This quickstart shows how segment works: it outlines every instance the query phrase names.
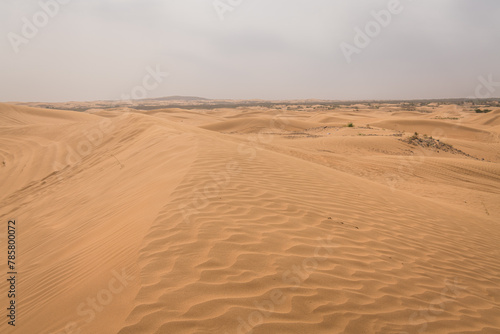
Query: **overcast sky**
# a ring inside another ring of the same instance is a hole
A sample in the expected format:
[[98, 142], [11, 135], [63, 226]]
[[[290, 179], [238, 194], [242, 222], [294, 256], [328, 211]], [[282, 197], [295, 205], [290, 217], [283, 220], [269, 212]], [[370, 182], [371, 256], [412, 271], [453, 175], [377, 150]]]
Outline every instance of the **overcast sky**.
[[[1, 0], [0, 5], [0, 101], [53, 101], [118, 99], [142, 84], [149, 70], [157, 67], [170, 74], [157, 86], [152, 78], [147, 80], [147, 96], [193, 95], [211, 98], [260, 99], [398, 99], [464, 97], [474, 96], [481, 78], [492, 76], [494, 82], [500, 82], [500, 0], [402, 0], [397, 8], [392, 0], [216, 0], [59, 0], [68, 3], [54, 7], [55, 0], [42, 0], [52, 17], [46, 15], [38, 0]], [[356, 28], [364, 30], [368, 25], [371, 36], [368, 45], [355, 44]], [[478, 91], [485, 96], [500, 97], [500, 83]], [[387, 11], [389, 7], [395, 13], [381, 17], [391, 23], [377, 24], [372, 12]], [[349, 63], [341, 47], [351, 50]], [[30, 24], [35, 24], [37, 32], [29, 29]]]

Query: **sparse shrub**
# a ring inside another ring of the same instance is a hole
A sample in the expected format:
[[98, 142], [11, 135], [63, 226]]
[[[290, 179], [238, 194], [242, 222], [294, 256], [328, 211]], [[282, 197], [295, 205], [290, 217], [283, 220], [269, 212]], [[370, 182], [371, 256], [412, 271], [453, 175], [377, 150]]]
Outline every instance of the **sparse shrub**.
[[349, 123], [348, 122], [347, 127], [352, 127], [350, 128], [354, 127], [354, 125], [351, 121], [351, 123]]
[[476, 111], [474, 112], [479, 113], [488, 113], [492, 111], [493, 110], [485, 109], [482, 110], [478, 108], [474, 110]]

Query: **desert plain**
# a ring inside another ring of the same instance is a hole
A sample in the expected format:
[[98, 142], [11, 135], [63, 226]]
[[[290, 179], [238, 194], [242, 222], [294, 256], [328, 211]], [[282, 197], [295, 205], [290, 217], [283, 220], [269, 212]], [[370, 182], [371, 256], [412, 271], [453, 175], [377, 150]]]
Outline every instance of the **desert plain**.
[[[337, 102], [313, 101], [210, 101], [180, 98], [176, 101], [51, 103], [0, 103], [0, 215], [4, 226], [10, 218], [17, 220], [17, 326], [9, 326], [3, 313], [0, 333], [53, 334], [99, 333], [132, 334], [174, 334], [367, 333], [500, 333], [500, 104], [490, 100], [481, 105], [459, 101], [385, 101]], [[7, 284], [2, 284], [2, 308], [7, 315]], [[2, 255], [6, 247], [7, 229], [0, 231]], [[6, 268], [6, 256], [1, 256], [2, 268]]]

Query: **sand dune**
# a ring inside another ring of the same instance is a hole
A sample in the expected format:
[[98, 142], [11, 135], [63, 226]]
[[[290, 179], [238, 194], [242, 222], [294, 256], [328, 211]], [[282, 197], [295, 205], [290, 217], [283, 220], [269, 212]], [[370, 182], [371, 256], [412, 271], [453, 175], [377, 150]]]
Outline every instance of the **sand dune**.
[[93, 117], [86, 113], [69, 113], [65, 111], [57, 110], [49, 110], [41, 108], [36, 108], [13, 105], [2, 103], [0, 103], [0, 126], [16, 125], [39, 124], [54, 124], [70, 122], [76, 122], [80, 121], [84, 122], [93, 119]]
[[451, 123], [434, 120], [421, 120], [415, 119], [411, 120], [405, 119], [395, 120], [377, 122], [372, 124], [373, 126], [407, 132], [419, 132], [419, 133], [437, 136], [443, 136], [453, 138], [460, 138], [470, 140], [484, 141], [486, 142], [491, 141], [492, 134], [488, 131], [474, 128], [474, 127], [462, 125], [459, 123]]
[[240, 118], [233, 120], [218, 122], [202, 126], [204, 129], [228, 133], [256, 133], [267, 130], [275, 130], [277, 129], [287, 131], [297, 131], [320, 126], [322, 124], [308, 122], [297, 120], [281, 120], [263, 116], [265, 117], [244, 118]]
[[490, 113], [484, 114], [483, 114], [477, 118], [474, 122], [475, 123], [482, 125], [496, 126], [500, 125], [500, 110], [497, 110]]
[[[19, 319], [15, 330], [0, 322], [1, 333], [155, 333], [400, 333], [500, 333], [500, 166], [498, 131], [492, 126], [499, 114], [481, 115], [465, 114], [461, 120], [432, 120], [445, 109], [420, 115], [372, 110], [294, 111], [255, 109], [244, 112], [232, 109], [128, 111], [94, 110], [90, 113], [41, 109], [0, 104], [0, 179], [2, 186], [0, 213], [3, 220], [15, 218], [19, 227]], [[448, 141], [471, 156], [413, 146], [401, 140], [415, 131]], [[353, 128], [345, 127], [347, 121], [356, 122]], [[0, 232], [0, 240], [6, 240], [6, 232]]]

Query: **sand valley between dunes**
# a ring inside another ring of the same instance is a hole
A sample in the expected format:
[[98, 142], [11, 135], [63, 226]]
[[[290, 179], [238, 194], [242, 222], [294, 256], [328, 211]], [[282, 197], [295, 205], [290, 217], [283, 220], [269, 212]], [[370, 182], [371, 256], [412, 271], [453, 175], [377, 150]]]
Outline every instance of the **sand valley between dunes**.
[[[500, 107], [480, 115], [467, 106], [436, 102], [405, 109], [399, 103], [359, 104], [330, 106], [291, 105], [190, 108], [89, 108], [85, 111], [50, 109], [31, 104], [0, 104], [0, 216], [4, 227], [9, 219], [16, 219], [18, 247], [17, 318], [15, 329], [6, 324], [7, 285], [2, 285], [0, 333], [44, 334], [97, 333], [253, 334], [392, 333], [500, 333]], [[2, 228], [0, 235], [2, 255], [7, 246], [7, 228]], [[6, 256], [1, 256], [2, 268], [6, 268]]]

